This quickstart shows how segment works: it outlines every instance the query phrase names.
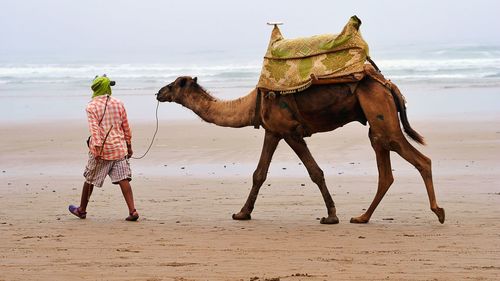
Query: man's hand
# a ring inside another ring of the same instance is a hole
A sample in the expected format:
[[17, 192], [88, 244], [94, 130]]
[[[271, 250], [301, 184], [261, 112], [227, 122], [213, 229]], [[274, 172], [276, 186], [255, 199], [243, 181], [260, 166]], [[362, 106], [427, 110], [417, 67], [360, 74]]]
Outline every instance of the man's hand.
[[131, 158], [133, 154], [132, 146], [131, 144], [127, 144], [127, 152], [128, 150], [127, 158]]
[[94, 146], [94, 148], [93, 155], [96, 160], [100, 160], [101, 158], [102, 146]]

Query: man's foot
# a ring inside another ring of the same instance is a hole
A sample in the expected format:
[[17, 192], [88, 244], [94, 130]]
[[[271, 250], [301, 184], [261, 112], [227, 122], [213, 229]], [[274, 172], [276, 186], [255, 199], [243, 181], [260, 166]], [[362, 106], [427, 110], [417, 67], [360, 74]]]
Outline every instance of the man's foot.
[[125, 220], [128, 221], [137, 221], [139, 217], [139, 216], [138, 212], [134, 209]]
[[73, 205], [69, 205], [68, 209], [69, 211], [69, 212], [78, 217], [81, 219], [85, 219], [86, 217], [87, 212], [82, 212], [79, 207]]

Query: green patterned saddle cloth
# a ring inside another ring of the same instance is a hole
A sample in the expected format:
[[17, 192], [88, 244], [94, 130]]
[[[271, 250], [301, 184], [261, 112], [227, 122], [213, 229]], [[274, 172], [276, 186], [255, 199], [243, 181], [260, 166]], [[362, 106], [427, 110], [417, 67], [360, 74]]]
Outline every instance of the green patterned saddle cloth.
[[293, 93], [307, 89], [312, 83], [312, 74], [318, 79], [329, 79], [344, 76], [363, 71], [363, 66], [368, 55], [368, 46], [361, 36], [359, 29], [361, 22], [356, 16], [352, 16], [339, 35], [330, 34], [320, 35], [305, 38], [289, 39], [284, 39], [276, 24], [273, 30], [267, 51], [265, 55], [260, 77], [257, 87], [263, 89], [274, 91], [284, 94]]

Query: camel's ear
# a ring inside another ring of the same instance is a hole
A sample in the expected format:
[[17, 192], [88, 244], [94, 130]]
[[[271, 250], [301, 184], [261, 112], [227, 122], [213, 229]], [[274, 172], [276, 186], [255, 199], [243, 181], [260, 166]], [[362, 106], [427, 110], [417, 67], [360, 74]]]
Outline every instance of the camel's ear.
[[193, 80], [196, 84], [197, 82], [197, 77], [194, 77]]

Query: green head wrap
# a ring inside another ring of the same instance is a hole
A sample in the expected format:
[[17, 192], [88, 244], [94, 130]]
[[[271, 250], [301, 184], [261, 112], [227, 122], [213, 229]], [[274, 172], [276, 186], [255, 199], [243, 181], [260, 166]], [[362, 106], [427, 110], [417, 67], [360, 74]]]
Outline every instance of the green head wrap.
[[105, 76], [101, 76], [95, 78], [92, 83], [91, 88], [93, 92], [92, 98], [99, 96], [106, 95], [110, 95], [112, 94], [111, 87], [111, 83], [110, 79]]

